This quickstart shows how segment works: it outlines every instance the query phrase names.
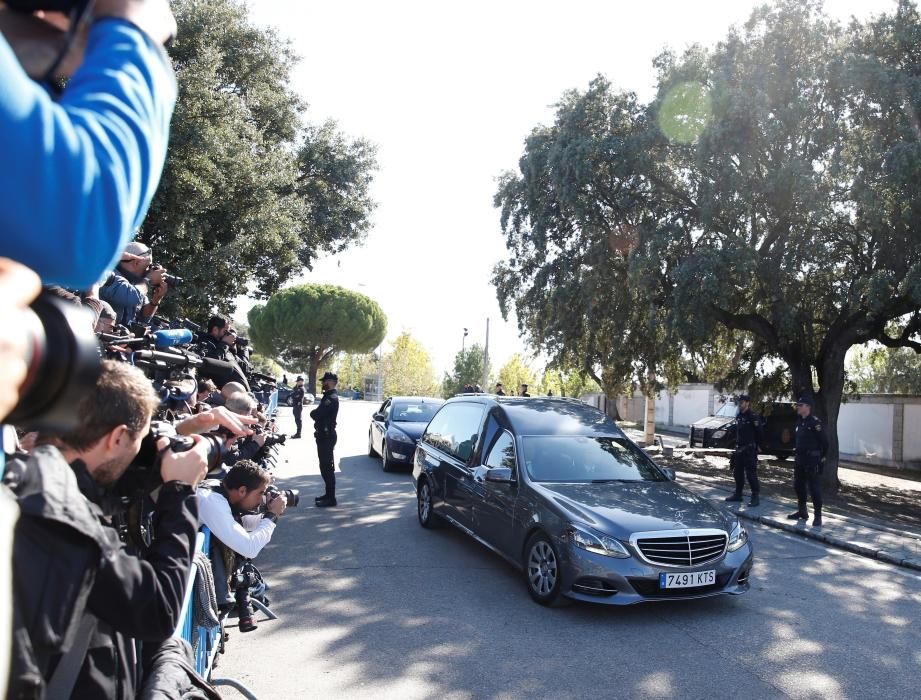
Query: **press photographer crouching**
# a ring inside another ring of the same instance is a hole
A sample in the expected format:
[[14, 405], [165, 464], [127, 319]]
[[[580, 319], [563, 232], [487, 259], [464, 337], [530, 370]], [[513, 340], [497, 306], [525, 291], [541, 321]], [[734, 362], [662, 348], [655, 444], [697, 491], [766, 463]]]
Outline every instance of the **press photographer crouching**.
[[157, 643], [169, 638], [178, 623], [199, 521], [195, 489], [213, 463], [215, 440], [194, 436], [182, 444], [162, 437], [156, 443], [155, 461], [147, 470], [159, 469], [160, 485], [149, 533], [151, 542], [139, 556], [120, 540], [111, 494], [135, 460], [160, 401], [143, 372], [126, 364], [106, 360], [94, 389], [73, 408], [80, 421], [76, 429], [56, 435], [42, 434], [42, 444], [29, 457], [9, 463], [4, 481], [17, 495], [22, 515], [16, 529], [14, 549], [14, 657], [8, 697], [134, 698], [144, 673], [139, 661], [138, 642]]
[[232, 590], [239, 618], [239, 628], [243, 633], [257, 629], [248, 593], [253, 582], [248, 574], [249, 560], [255, 558], [272, 537], [279, 517], [284, 513], [288, 505], [297, 506], [297, 491], [281, 492], [271, 486], [272, 476], [251, 460], [241, 460], [234, 465], [221, 482], [206, 482], [197, 493], [200, 519], [211, 531], [214, 548], [212, 557], [219, 605], [227, 606], [231, 605], [230, 594]]

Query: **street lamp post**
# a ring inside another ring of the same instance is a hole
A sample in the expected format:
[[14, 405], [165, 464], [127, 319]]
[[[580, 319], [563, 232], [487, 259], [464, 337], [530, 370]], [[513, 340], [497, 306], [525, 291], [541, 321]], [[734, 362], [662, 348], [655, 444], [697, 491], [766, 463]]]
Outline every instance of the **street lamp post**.
[[465, 340], [468, 334], [468, 329], [464, 327], [463, 331], [462, 342], [462, 357], [464, 356], [465, 352]]

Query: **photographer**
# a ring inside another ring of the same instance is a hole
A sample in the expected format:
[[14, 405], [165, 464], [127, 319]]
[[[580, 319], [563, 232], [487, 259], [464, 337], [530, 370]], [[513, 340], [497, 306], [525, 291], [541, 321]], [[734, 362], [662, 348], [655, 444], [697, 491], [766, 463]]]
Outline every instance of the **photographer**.
[[[142, 558], [128, 552], [105, 509], [107, 490], [115, 485], [135, 459], [159, 400], [146, 377], [137, 368], [107, 360], [93, 392], [86, 395], [74, 409], [81, 421], [76, 430], [42, 438], [53, 443], [38, 447], [27, 460], [12, 462], [5, 479], [18, 495], [23, 508], [35, 498], [44, 499], [46, 508], [58, 508], [57, 518], [82, 517], [76, 524], [85, 534], [84, 540], [64, 539], [60, 529], [48, 529], [52, 536], [24, 538], [18, 526], [14, 561], [17, 664], [11, 677], [11, 696], [41, 696], [40, 686], [52, 676], [60, 659], [60, 648], [71, 619], [81, 623], [74, 644], [85, 644], [85, 658], [70, 692], [56, 696], [123, 698], [134, 697], [142, 673], [136, 661], [136, 641], [157, 642], [169, 637], [178, 622], [198, 528], [198, 514], [194, 491], [208, 469], [208, 444], [199, 437], [189, 451], [172, 452], [165, 437], [158, 441], [160, 486], [157, 496], [152, 543]], [[89, 583], [85, 598], [73, 594]], [[36, 590], [35, 581], [44, 581], [44, 588]], [[84, 599], [87, 617], [79, 607]], [[32, 667], [21, 660], [33, 658]], [[71, 546], [74, 541], [82, 542], [82, 547]]]
[[[175, 34], [176, 25], [166, 0], [96, 0], [83, 55], [66, 31], [67, 16], [50, 11], [41, 16], [9, 10], [5, 3], [0, 4], [0, 82], [0, 130], [4, 134], [3, 161], [0, 173], [0, 254], [33, 268], [46, 283], [84, 290], [115, 264], [123, 247], [141, 224], [159, 181], [166, 153], [169, 123], [176, 97], [176, 80], [162, 45]], [[73, 74], [56, 102], [34, 79], [45, 80]], [[36, 10], [49, 4], [34, 2]]]
[[167, 276], [165, 270], [158, 266], [153, 266], [152, 250], [148, 246], [135, 241], [127, 245], [116, 271], [111, 272], [99, 291], [100, 299], [110, 304], [115, 311], [117, 324], [130, 327], [134, 322], [148, 323], [157, 310], [160, 302], [168, 292]]
[[[266, 500], [266, 491], [271, 482], [271, 476], [252, 461], [242, 460], [233, 466], [218, 487], [198, 489], [197, 496], [201, 520], [221, 544], [237, 555], [237, 559], [254, 559], [271, 539], [278, 519], [285, 511], [287, 504], [285, 496], [278, 491]], [[249, 601], [248, 585], [244, 582], [235, 589], [235, 600], [238, 610], [240, 631], [247, 632], [257, 628]], [[238, 560], [227, 568], [231, 574], [243, 563]], [[265, 501], [264, 513], [256, 513]]]
[[227, 363], [225, 376], [210, 376], [220, 388], [232, 381], [240, 385], [245, 391], [249, 391], [249, 384], [233, 350], [237, 334], [227, 317], [216, 314], [209, 318], [206, 333], [199, 333], [198, 342], [198, 351], [204, 357]]

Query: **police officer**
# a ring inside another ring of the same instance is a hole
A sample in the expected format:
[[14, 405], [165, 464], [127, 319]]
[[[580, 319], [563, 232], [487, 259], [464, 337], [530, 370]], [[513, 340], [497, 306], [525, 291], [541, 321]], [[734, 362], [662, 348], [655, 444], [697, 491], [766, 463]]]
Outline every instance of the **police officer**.
[[758, 460], [757, 456], [762, 432], [762, 422], [760, 417], [751, 410], [750, 396], [744, 393], [738, 397], [739, 407], [736, 418], [736, 446], [731, 459], [735, 484], [735, 492], [732, 496], [726, 497], [725, 501], [738, 502], [743, 501], [742, 496], [746, 477], [751, 489], [751, 499], [748, 506], [759, 506], [760, 485], [757, 473]]
[[529, 390], [529, 385], [527, 384], [522, 383], [520, 386], [520, 391], [519, 396], [526, 397], [530, 397]]
[[302, 431], [302, 418], [303, 402], [305, 397], [304, 384], [304, 380], [301, 375], [296, 378], [295, 386], [290, 395], [290, 401], [293, 408], [293, 415], [296, 426], [296, 432], [291, 439], [300, 439]]
[[813, 415], [813, 402], [810, 396], [802, 396], [797, 403], [797, 411], [799, 415], [796, 427], [795, 444], [794, 488], [798, 499], [798, 510], [788, 516], [789, 519], [804, 520], [808, 519], [807, 504], [807, 485], [814, 507], [813, 526], [822, 526], [822, 499], [820, 477], [824, 461], [828, 448], [828, 438], [821, 421]]
[[335, 494], [335, 472], [334, 449], [337, 440], [336, 427], [336, 422], [339, 406], [339, 401], [336, 389], [338, 382], [338, 378], [336, 374], [327, 371], [322, 378], [323, 396], [318, 407], [311, 411], [310, 416], [315, 422], [315, 434], [320, 470], [325, 486], [325, 494], [315, 500], [316, 507], [329, 507], [337, 505]]
[[495, 389], [495, 392], [494, 392], [496, 396], [504, 396], [506, 395], [504, 391], [503, 385], [501, 382], [497, 382]]

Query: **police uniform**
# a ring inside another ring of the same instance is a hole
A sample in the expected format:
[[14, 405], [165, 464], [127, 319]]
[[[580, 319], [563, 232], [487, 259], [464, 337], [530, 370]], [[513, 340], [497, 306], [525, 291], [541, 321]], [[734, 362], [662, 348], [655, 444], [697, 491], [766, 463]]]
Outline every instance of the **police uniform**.
[[[321, 507], [333, 506], [337, 505], [335, 495], [335, 472], [334, 449], [337, 440], [336, 427], [336, 422], [339, 406], [338, 392], [334, 388], [324, 392], [319, 405], [309, 414], [315, 424], [315, 434], [320, 470], [325, 486], [325, 494], [316, 500], [316, 504]], [[333, 380], [338, 381], [337, 375], [328, 372], [323, 377], [321, 381]]]
[[[757, 473], [758, 460], [757, 456], [762, 433], [762, 419], [750, 409], [743, 411], [738, 411], [736, 418], [736, 447], [732, 457], [733, 475], [735, 482], [735, 494], [725, 499], [729, 501], [741, 501], [746, 477], [751, 489], [751, 497], [750, 506], [756, 506], [760, 504], [760, 485]], [[747, 396], [741, 396], [740, 401], [751, 401]]]
[[[825, 428], [820, 420], [811, 413], [806, 417], [800, 417], [796, 423], [795, 442], [794, 488], [798, 502], [798, 510], [790, 515], [790, 519], [806, 519], [808, 515], [807, 506], [807, 491], [812, 500], [814, 509], [814, 525], [818, 526], [822, 524], [822, 505], [821, 482], [822, 464], [828, 449], [828, 440]], [[813, 405], [811, 399], [804, 397], [799, 400], [799, 404]]]
[[303, 403], [305, 396], [303, 385], [294, 387], [290, 395], [290, 399], [293, 410], [293, 415], [296, 427], [296, 432], [291, 439], [301, 438], [302, 428], [302, 417]]

